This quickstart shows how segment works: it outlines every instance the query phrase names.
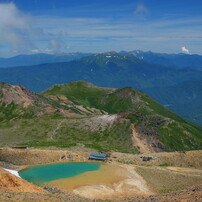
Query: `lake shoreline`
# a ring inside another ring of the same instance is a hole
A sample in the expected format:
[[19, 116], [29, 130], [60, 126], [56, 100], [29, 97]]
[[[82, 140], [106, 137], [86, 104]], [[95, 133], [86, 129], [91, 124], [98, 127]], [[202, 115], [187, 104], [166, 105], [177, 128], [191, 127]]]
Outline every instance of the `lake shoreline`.
[[100, 169], [101, 164], [95, 163], [90, 163], [86, 162], [86, 163], [75, 162], [71, 163], [72, 162], [65, 162], [67, 163], [61, 162], [63, 163], [46, 164], [37, 166], [29, 167], [26, 168], [20, 171], [19, 174], [22, 178], [39, 186], [44, 186], [42, 185], [48, 182], [64, 178], [67, 178], [79, 175], [85, 172], [92, 171]]

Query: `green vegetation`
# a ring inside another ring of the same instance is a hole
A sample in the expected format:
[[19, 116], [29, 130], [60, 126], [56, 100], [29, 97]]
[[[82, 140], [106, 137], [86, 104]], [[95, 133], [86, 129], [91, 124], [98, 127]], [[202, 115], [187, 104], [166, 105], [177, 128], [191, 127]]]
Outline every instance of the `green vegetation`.
[[32, 142], [28, 142], [17, 144], [19, 146], [26, 145], [30, 147], [36, 147], [34, 148], [40, 147], [38, 148], [43, 147], [56, 147], [63, 148], [67, 148], [71, 147], [76, 146], [76, 143], [71, 143], [69, 144], [63, 141], [50, 141], [42, 142], [38, 141], [34, 141]]
[[165, 167], [172, 166], [170, 164], [166, 163], [162, 164], [159, 164], [160, 167]]
[[181, 186], [179, 187], [167, 189], [163, 189], [159, 190], [159, 193], [167, 193], [176, 191], [184, 189], [186, 187]]
[[[76, 119], [72, 118], [70, 119], [52, 118], [47, 116], [30, 119], [22, 119], [10, 122], [10, 126], [6, 128], [2, 125], [0, 125], [0, 130], [2, 131], [0, 136], [1, 142], [5, 145], [11, 145], [15, 144], [20, 145], [27, 145], [31, 147], [48, 147], [50, 146], [66, 148], [73, 146], [77, 144], [81, 144], [89, 148], [95, 149], [99, 151], [117, 151], [129, 153], [138, 153], [137, 149], [132, 145], [131, 140], [131, 133], [129, 123], [121, 122], [117, 121], [114, 125], [110, 126], [107, 125], [100, 130], [99, 126], [100, 122], [95, 123], [93, 124], [92, 120], [87, 118], [80, 119]], [[60, 126], [56, 131], [58, 125]], [[15, 128], [17, 124], [19, 126]]]
[[49, 89], [42, 94], [45, 95], [66, 95], [68, 99], [70, 99], [78, 104], [79, 104], [100, 109], [112, 114], [124, 112], [127, 112], [124, 117], [128, 119], [133, 123], [134, 123], [138, 131], [144, 136], [154, 136], [154, 138], [158, 138], [163, 143], [157, 146], [161, 149], [169, 151], [178, 150], [183, 150], [202, 149], [202, 129], [194, 124], [186, 120], [174, 113], [164, 107], [153, 100], [143, 93], [139, 91], [129, 87], [112, 90], [112, 89], [103, 88], [99, 88], [87, 82], [81, 81], [79, 82], [74, 82], [63, 85], [55, 86]]
[[20, 106], [15, 104], [16, 103], [12, 102], [9, 104], [2, 103], [0, 106], [0, 122], [3, 121], [1, 122], [6, 121], [8, 121], [12, 119], [18, 119], [23, 118], [30, 119], [35, 117], [35, 115], [33, 111], [31, 110], [26, 110]]
[[168, 108], [175, 112], [192, 121], [202, 126], [202, 101], [201, 103], [202, 97], [202, 79], [196, 80], [190, 80], [173, 86], [161, 88], [154, 88], [146, 89], [145, 92], [147, 93], [156, 100], [161, 103], [168, 106]]
[[148, 167], [144, 166], [140, 166], [142, 167], [137, 167], [135, 168], [136, 172], [142, 176], [149, 186], [153, 188], [155, 190], [160, 193], [167, 193], [172, 191], [176, 191], [182, 189], [196, 185], [201, 183], [202, 177], [198, 175], [189, 175], [184, 173], [176, 172], [170, 172], [170, 170], [168, 169], [157, 169], [156, 167], [150, 166]]
[[53, 95], [64, 95], [70, 100], [74, 103], [77, 104], [82, 105], [86, 107], [95, 107], [96, 103], [98, 103], [100, 96], [110, 91], [110, 90], [102, 88], [95, 87], [91, 84], [87, 82], [81, 81], [77, 82], [73, 82], [62, 85], [56, 85], [45, 91], [41, 94], [46, 96]]
[[[132, 132], [130, 128], [132, 122], [135, 126], [136, 130], [144, 139], [149, 140], [151, 145], [159, 150], [169, 151], [178, 150], [182, 151], [187, 150], [202, 149], [202, 130], [201, 128], [170, 111], [153, 100], [143, 93], [135, 89], [128, 87], [116, 89], [104, 88], [97, 87], [90, 83], [83, 81], [73, 82], [62, 85], [56, 85], [49, 89], [43, 92], [40, 96], [36, 95], [32, 95], [34, 100], [33, 104], [26, 108], [13, 102], [9, 104], [2, 103], [0, 106], [0, 118], [1, 122], [0, 127], [0, 135], [1, 143], [5, 145], [10, 144], [25, 144], [35, 147], [45, 147], [49, 146], [62, 147], [69, 147], [78, 144], [101, 151], [117, 151], [129, 153], [136, 153], [139, 151], [133, 146], [132, 137]], [[107, 112], [110, 114], [119, 114], [115, 119], [111, 121], [107, 117], [94, 114], [92, 108], [95, 108], [101, 111], [101, 113]], [[61, 95], [66, 96], [67, 102], [64, 100], [56, 102], [50, 99], [50, 97]], [[79, 117], [72, 116], [66, 119], [59, 109], [66, 110], [71, 114], [73, 113]], [[92, 115], [89, 116], [73, 105], [80, 105]], [[47, 105], [51, 108], [50, 112], [46, 112]], [[38, 116], [39, 112], [42, 115]]]
[[[146, 62], [146, 56], [143, 61], [132, 55], [132, 52], [124, 55], [113, 52], [108, 53], [98, 54], [88, 56], [75, 61], [38, 65], [30, 67], [0, 68], [0, 80], [22, 85], [36, 92], [40, 92], [55, 84], [59, 84], [72, 81], [84, 80], [92, 82], [99, 86], [116, 87], [128, 86], [137, 87], [162, 104], [167, 105], [170, 109], [199, 124], [202, 124], [202, 95], [202, 75], [201, 66], [198, 61], [199, 68], [194, 69], [191, 64], [192, 68], [186, 68], [186, 71], [174, 65], [169, 67], [164, 64], [167, 59], [160, 62], [161, 65], [153, 64], [156, 63], [156, 59]], [[89, 105], [84, 98], [83, 100], [83, 104]], [[182, 59], [183, 63], [187, 65], [187, 60]], [[171, 64], [176, 62], [173, 57]], [[194, 58], [193, 65], [196, 62]], [[26, 76], [22, 76], [26, 73]], [[106, 57], [110, 55], [111, 57]]]
[[178, 115], [172, 112], [158, 103], [153, 100], [143, 93], [139, 91], [129, 87], [117, 89], [113, 89], [101, 88], [95, 86], [89, 83], [84, 81], [79, 82], [74, 82], [63, 85], [55, 86], [49, 89], [42, 94], [45, 95], [65, 95], [69, 99], [78, 104], [96, 108], [107, 112], [111, 114], [126, 112], [125, 118], [129, 119], [136, 127], [138, 132], [144, 136], [154, 136], [154, 138], [157, 138], [163, 143], [155, 146], [163, 150], [171, 151], [176, 150], [185, 150], [202, 149], [202, 128], [184, 119]]

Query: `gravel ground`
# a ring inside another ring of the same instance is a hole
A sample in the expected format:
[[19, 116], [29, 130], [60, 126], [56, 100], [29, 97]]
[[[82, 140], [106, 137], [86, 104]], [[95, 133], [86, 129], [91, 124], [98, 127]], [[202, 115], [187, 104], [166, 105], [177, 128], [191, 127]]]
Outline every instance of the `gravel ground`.
[[[116, 202], [158, 202], [189, 202], [201, 202], [202, 200], [202, 185], [198, 185], [198, 186], [191, 187], [191, 188], [175, 192], [172, 192], [168, 194], [152, 195], [154, 196], [144, 197], [136, 197], [128, 198], [124, 200], [116, 200]], [[57, 194], [40, 194], [22, 193], [2, 192], [0, 192], [0, 201], [4, 202], [19, 202], [23, 201], [27, 202], [34, 201], [39, 202], [37, 201], [43, 202], [48, 201], [61, 202], [66, 201], [85, 202], [89, 202], [94, 200], [90, 200], [78, 197], [69, 193]], [[95, 200], [93, 201], [100, 202], [105, 200]]]

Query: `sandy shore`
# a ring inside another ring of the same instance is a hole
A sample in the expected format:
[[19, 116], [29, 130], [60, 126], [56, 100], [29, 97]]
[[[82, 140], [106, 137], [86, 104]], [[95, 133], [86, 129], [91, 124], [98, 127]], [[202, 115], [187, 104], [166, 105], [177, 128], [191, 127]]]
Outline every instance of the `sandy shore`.
[[49, 182], [43, 185], [67, 190], [86, 198], [95, 199], [100, 199], [98, 198], [107, 199], [112, 199], [118, 197], [122, 197], [138, 195], [144, 195], [146, 196], [154, 194], [149, 188], [143, 178], [135, 172], [134, 167], [126, 165], [125, 166], [111, 165], [102, 165], [100, 169], [96, 171], [88, 172], [82, 174], [74, 177], [61, 179]]
[[79, 175], [73, 177], [60, 179], [56, 180], [46, 183], [46, 185], [50, 185], [55, 186], [66, 189], [66, 190], [70, 191], [81, 186], [93, 184], [108, 184], [106, 185], [111, 186], [113, 185], [113, 183], [117, 182], [126, 178], [125, 168], [124, 170], [123, 168], [111, 165], [101, 165], [100, 169], [95, 171], [86, 172]]

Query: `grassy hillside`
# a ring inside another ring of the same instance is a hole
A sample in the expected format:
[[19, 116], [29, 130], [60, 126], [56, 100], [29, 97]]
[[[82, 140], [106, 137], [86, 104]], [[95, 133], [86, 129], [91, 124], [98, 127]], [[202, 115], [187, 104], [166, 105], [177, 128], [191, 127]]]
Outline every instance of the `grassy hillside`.
[[138, 153], [138, 148], [133, 139], [133, 134], [131, 128], [132, 122], [135, 126], [136, 132], [153, 151], [162, 151], [185, 150], [201, 149], [202, 137], [202, 132], [201, 128], [173, 113], [156, 102], [140, 91], [130, 87], [118, 88], [100, 88], [88, 82], [82, 81], [77, 82], [73, 82], [62, 85], [56, 85], [48, 89], [39, 95], [31, 92], [20, 86], [16, 86], [5, 84], [0, 85], [1, 98], [0, 99], [0, 106], [1, 110], [0, 117], [0, 139], [1, 145], [20, 145], [24, 144], [35, 147], [46, 147], [50, 146], [59, 147], [82, 146], [92, 148], [101, 151], [116, 151], [134, 153]]
[[[73, 97], [59, 101], [51, 99], [42, 95], [38, 95], [27, 90], [20, 86], [15, 86], [1, 83], [0, 88], [0, 110], [0, 145], [28, 145], [34, 147], [47, 147], [51, 146], [58, 147], [68, 147], [80, 145], [102, 151], [108, 151], [112, 150], [116, 151], [137, 153], [138, 151], [132, 144], [131, 139], [130, 122], [124, 119], [115, 116], [112, 121], [109, 115], [104, 115], [107, 113], [102, 110], [98, 110], [87, 106], [85, 102], [85, 97], [82, 93], [83, 88], [78, 92], [75, 91], [75, 94], [83, 96], [83, 103], [84, 107]], [[106, 89], [96, 88], [91, 94], [89, 90], [89, 97], [93, 98], [95, 92], [97, 96], [107, 92]], [[81, 86], [86, 85], [91, 88], [93, 85], [85, 82], [81, 84]], [[74, 91], [73, 87], [68, 89]], [[76, 84], [77, 83], [72, 83], [72, 87]], [[56, 87], [52, 89], [55, 91]]]
[[0, 128], [1, 133], [0, 134], [1, 145], [10, 145], [14, 144], [19, 145], [27, 145], [33, 147], [51, 147], [49, 146], [67, 148], [73, 146], [84, 146], [89, 148], [93, 148], [99, 151], [116, 151], [134, 153], [138, 152], [136, 148], [132, 146], [131, 139], [130, 122], [120, 119], [117, 120], [111, 125], [107, 123], [103, 123], [103, 119], [98, 117], [90, 118], [62, 118], [56, 117], [45, 116], [32, 119], [21, 119], [9, 122], [9, 124], [1, 123]]
[[[112, 114], [120, 113], [123, 117], [128, 119], [135, 124], [138, 131], [144, 138], [148, 139], [148, 143], [163, 150], [177, 150], [202, 149], [202, 129], [196, 125], [186, 120], [174, 113], [170, 111], [164, 107], [153, 100], [143, 93], [135, 89], [128, 87], [116, 89], [99, 88], [90, 84], [86, 82], [81, 81], [79, 82], [74, 82], [63, 85], [58, 85], [53, 87], [42, 93], [45, 96], [49, 95], [63, 94], [76, 103], [100, 109]], [[155, 139], [161, 140], [155, 144]]]
[[73, 82], [62, 85], [55, 85], [47, 90], [41, 93], [41, 95], [47, 96], [64, 95], [70, 100], [75, 103], [78, 104], [91, 107], [95, 107], [94, 104], [94, 103], [98, 103], [99, 99], [100, 96], [107, 93], [111, 91], [110, 89], [105, 88], [101, 88], [97, 87], [90, 83], [84, 81], [80, 81], [78, 82]]

